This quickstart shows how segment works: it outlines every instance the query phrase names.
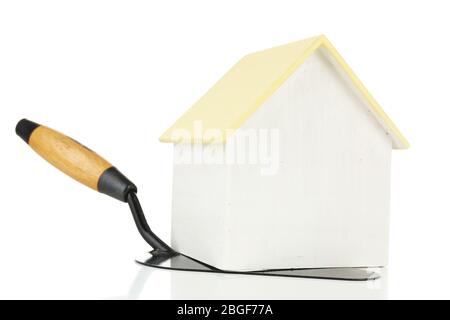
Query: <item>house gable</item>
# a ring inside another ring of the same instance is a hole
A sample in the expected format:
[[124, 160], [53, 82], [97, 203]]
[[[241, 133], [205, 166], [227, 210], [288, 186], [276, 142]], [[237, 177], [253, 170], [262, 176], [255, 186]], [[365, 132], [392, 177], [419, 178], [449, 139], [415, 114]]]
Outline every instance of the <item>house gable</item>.
[[[306, 60], [314, 52], [320, 48], [325, 49], [346, 75], [350, 84], [354, 86], [362, 98], [366, 100], [372, 114], [391, 139], [393, 148], [402, 149], [409, 147], [408, 142], [357, 77], [325, 36], [319, 36], [251, 54], [244, 57], [226, 74], [201, 98], [160, 137], [161, 142], [180, 143], [180, 133], [188, 133], [183, 138], [183, 142], [209, 143], [214, 142], [223, 142], [249, 118]], [[197, 137], [194, 128], [195, 122], [201, 122], [203, 129], [221, 130], [221, 136], [213, 141], [209, 138], [203, 136]]]

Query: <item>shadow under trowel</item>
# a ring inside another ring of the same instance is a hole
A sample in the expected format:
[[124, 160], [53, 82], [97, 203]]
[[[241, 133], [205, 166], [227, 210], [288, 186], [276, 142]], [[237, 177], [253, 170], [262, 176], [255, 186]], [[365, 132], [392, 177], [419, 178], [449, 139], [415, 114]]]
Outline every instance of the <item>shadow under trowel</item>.
[[380, 279], [360, 282], [348, 281], [305, 279], [248, 275], [220, 274], [156, 269], [143, 266], [138, 271], [130, 287], [127, 297], [129, 299], [148, 299], [147, 293], [151, 292], [152, 280], [157, 281], [151, 275], [165, 278], [164, 285], [170, 286], [170, 292], [167, 296], [173, 299], [383, 299], [387, 299], [388, 273], [386, 268], [375, 270], [382, 275]]

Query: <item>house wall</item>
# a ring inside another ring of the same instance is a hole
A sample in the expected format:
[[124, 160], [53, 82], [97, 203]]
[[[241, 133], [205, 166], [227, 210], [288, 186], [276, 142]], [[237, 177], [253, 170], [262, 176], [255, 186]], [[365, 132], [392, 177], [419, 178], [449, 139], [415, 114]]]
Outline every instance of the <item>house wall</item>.
[[[310, 57], [258, 110], [224, 146], [225, 153], [233, 152], [238, 134], [254, 129], [275, 129], [278, 133], [278, 170], [273, 174], [261, 174], [266, 164], [174, 165], [173, 215], [173, 244], [176, 249], [193, 257], [223, 269], [244, 270], [303, 267], [381, 266], [387, 264], [388, 246], [390, 164], [391, 142], [373, 116], [364, 101], [350, 85], [344, 75], [325, 53], [319, 50]], [[174, 149], [191, 147], [178, 145]], [[208, 148], [222, 148], [219, 144]]]
[[[223, 253], [228, 245], [227, 227], [228, 216], [226, 204], [228, 194], [226, 186], [229, 176], [228, 168], [223, 165], [204, 164], [196, 160], [207, 152], [222, 151], [223, 145], [197, 146], [178, 144], [174, 148], [174, 163], [172, 209], [172, 239], [171, 244], [174, 249], [187, 255], [208, 263], [212, 265], [222, 265], [226, 262]], [[193, 163], [181, 163], [180, 157], [191, 157]]]

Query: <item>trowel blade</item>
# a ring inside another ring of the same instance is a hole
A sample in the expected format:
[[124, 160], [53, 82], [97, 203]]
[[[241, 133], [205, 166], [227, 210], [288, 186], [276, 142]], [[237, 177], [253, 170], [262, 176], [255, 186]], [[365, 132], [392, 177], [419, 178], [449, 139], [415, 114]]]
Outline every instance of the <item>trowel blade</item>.
[[166, 269], [185, 271], [204, 272], [234, 274], [255, 275], [264, 276], [275, 276], [318, 279], [338, 280], [359, 281], [375, 280], [380, 277], [378, 273], [371, 271], [367, 268], [315, 268], [266, 270], [256, 271], [235, 271], [223, 270], [213, 267], [189, 257], [182, 254], [169, 255], [153, 254], [150, 252], [135, 260], [139, 263], [151, 267]]

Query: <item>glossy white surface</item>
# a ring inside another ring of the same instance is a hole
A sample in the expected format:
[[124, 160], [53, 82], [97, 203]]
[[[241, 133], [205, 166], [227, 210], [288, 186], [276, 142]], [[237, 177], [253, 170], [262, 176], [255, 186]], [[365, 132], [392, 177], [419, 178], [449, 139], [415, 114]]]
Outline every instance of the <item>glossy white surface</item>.
[[[310, 298], [325, 297], [450, 298], [448, 276], [450, 232], [450, 204], [448, 200], [450, 173], [448, 86], [450, 43], [446, 41], [450, 27], [447, 1], [378, 1], [374, 4], [364, 1], [256, 2], [168, 1], [87, 1], [65, 2], [51, 1], [0, 1], [0, 198], [0, 298], [156, 298], [187, 297]], [[153, 228], [165, 239], [169, 239], [171, 194], [172, 146], [158, 144], [158, 136], [244, 53], [321, 33], [326, 34], [409, 139], [412, 149], [393, 153], [390, 246], [390, 262], [387, 283], [380, 291], [368, 291], [363, 284], [233, 276], [174, 273], [158, 270], [139, 273], [141, 269], [132, 259], [147, 248], [136, 231], [126, 205], [97, 194], [62, 175], [32, 152], [14, 133], [14, 125], [22, 117], [41, 122], [64, 132], [105, 156], [138, 185], [143, 207]]]

